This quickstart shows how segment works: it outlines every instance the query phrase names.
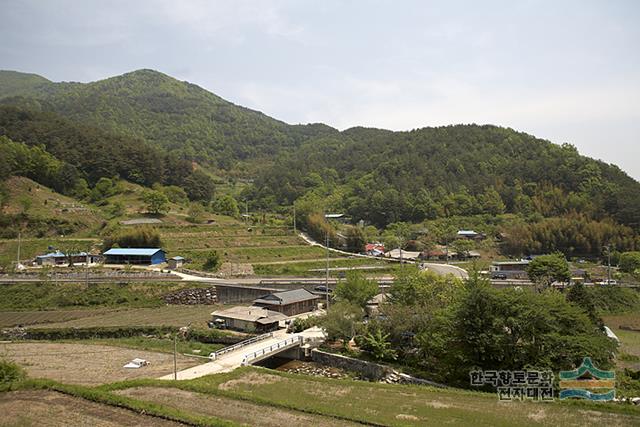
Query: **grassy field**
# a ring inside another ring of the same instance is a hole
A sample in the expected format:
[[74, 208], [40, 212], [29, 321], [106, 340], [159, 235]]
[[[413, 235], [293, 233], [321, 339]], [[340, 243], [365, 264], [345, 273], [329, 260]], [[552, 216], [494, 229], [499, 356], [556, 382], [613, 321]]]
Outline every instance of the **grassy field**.
[[[127, 337], [125, 338], [101, 339], [61, 341], [55, 341], [57, 342], [85, 344], [90, 345], [101, 345], [113, 347], [118, 347], [173, 354], [174, 346], [174, 341], [170, 338], [146, 337]], [[179, 354], [188, 354], [205, 356], [224, 347], [223, 344], [202, 343], [195, 341], [176, 340], [176, 349]], [[203, 358], [199, 363], [207, 362]]]
[[39, 390], [23, 390], [0, 393], [0, 413], [2, 413], [2, 425], [11, 426], [78, 426], [111, 427], [118, 425], [133, 425], [141, 427], [177, 427], [183, 424], [134, 412], [126, 409], [94, 402], [78, 397], [69, 396], [55, 391]]
[[0, 327], [9, 327], [21, 325], [25, 326], [59, 322], [64, 322], [72, 320], [104, 314], [110, 311], [109, 309], [102, 309], [88, 310], [66, 310], [44, 311], [0, 311]]
[[0, 285], [0, 311], [73, 309], [86, 308], [160, 307], [165, 304], [162, 297], [167, 294], [178, 290], [190, 288], [206, 287], [206, 284], [161, 282], [156, 283], [150, 282], [133, 283], [127, 284], [111, 283], [97, 284], [41, 282], [43, 283], [26, 283], [6, 285]]
[[[153, 308], [135, 308], [99, 313], [89, 316], [64, 321], [37, 325], [42, 328], [61, 328], [74, 327], [78, 328], [93, 327], [114, 327], [137, 326], [169, 326], [182, 327], [190, 324], [194, 327], [207, 327], [206, 322], [212, 319], [210, 313], [220, 307], [212, 305], [170, 305]], [[0, 319], [4, 315], [0, 312]]]
[[[630, 313], [628, 314], [606, 316], [602, 317], [606, 325], [610, 327], [620, 340], [620, 346], [617, 364], [619, 368], [630, 368], [636, 370], [640, 370], [640, 313]], [[621, 327], [637, 329], [635, 330], [621, 329]]]
[[[188, 381], [166, 381], [150, 379], [158, 375], [150, 369], [166, 370], [161, 353], [143, 354], [148, 358], [155, 357], [151, 366], [130, 372], [119, 367], [120, 361], [130, 356], [123, 349], [107, 351], [109, 347], [84, 345], [77, 348], [68, 347], [74, 344], [56, 344], [56, 348], [49, 349], [50, 358], [28, 359], [27, 370], [34, 377], [54, 378], [67, 383], [92, 385], [69, 385], [43, 380], [14, 383], [11, 389], [23, 391], [0, 393], [0, 408], [22, 407], [21, 393], [35, 393], [37, 389], [60, 392], [75, 397], [62, 404], [71, 406], [68, 412], [56, 408], [49, 415], [56, 421], [77, 413], [73, 407], [84, 407], [90, 401], [100, 403], [107, 414], [113, 406], [132, 409], [135, 413], [157, 416], [194, 425], [210, 426], [248, 424], [269, 426], [296, 425], [340, 426], [349, 425], [410, 426], [437, 425], [468, 426], [615, 426], [640, 425], [640, 408], [621, 404], [556, 401], [541, 403], [528, 401], [500, 402], [495, 394], [416, 386], [384, 384], [350, 380], [339, 380], [291, 374], [251, 367], [241, 368], [229, 373], [208, 376]], [[79, 353], [70, 369], [53, 369], [70, 352]], [[14, 353], [21, 352], [16, 358], [33, 356], [36, 349], [29, 349], [27, 344], [12, 344]], [[3, 421], [15, 424], [19, 411], [3, 411]], [[86, 349], [105, 351], [99, 359]], [[35, 405], [36, 412], [42, 409]]]
[[[218, 397], [243, 400], [266, 406], [320, 415], [338, 420], [381, 425], [454, 425], [467, 426], [471, 424], [478, 426], [558, 425], [569, 426], [635, 425], [640, 424], [640, 409], [617, 405], [575, 404], [560, 402], [545, 403], [523, 402], [499, 402], [496, 395], [462, 391], [436, 389], [414, 386], [389, 385], [347, 380], [336, 380], [288, 374], [256, 368], [242, 368], [227, 374], [214, 375], [189, 381], [165, 383], [157, 381], [135, 381], [103, 387], [104, 390], [120, 390], [128, 395], [184, 410], [188, 403], [184, 391], [191, 392], [190, 396], [204, 402], [209, 401], [213, 404]], [[206, 408], [213, 405], [203, 404], [188, 409], [203, 416]], [[177, 388], [173, 394], [168, 390], [168, 386]], [[145, 392], [139, 387], [155, 387]]]
[[[78, 251], [84, 251], [99, 247], [100, 240], [93, 238], [26, 238], [21, 240], [20, 249], [20, 258], [23, 263], [29, 264], [34, 260], [35, 256], [51, 252], [48, 248], [49, 246], [62, 249], [67, 248], [77, 248]], [[17, 260], [18, 243], [18, 239], [2, 239], [0, 242], [0, 265], [7, 265]]]
[[[307, 261], [287, 263], [266, 263], [254, 264], [253, 268], [256, 275], [267, 276], [291, 276], [312, 277], [324, 275], [324, 271], [311, 271], [314, 270], [324, 270], [327, 261], [321, 260]], [[373, 267], [374, 268], [361, 270], [364, 274], [371, 275], [391, 275], [398, 271], [401, 266], [397, 263], [387, 261], [356, 258], [330, 258], [329, 264], [329, 268]], [[330, 276], [335, 277], [341, 277], [347, 272], [338, 270], [330, 271]]]
[[[88, 342], [21, 342], [19, 343], [0, 343], [0, 355], [7, 359], [15, 362], [26, 369], [28, 376], [32, 378], [44, 378], [74, 384], [97, 385], [108, 383], [120, 380], [139, 378], [155, 378], [173, 373], [173, 355], [163, 351], [147, 350], [136, 348], [127, 348], [121, 344], [117, 346], [92, 344]], [[200, 359], [178, 355], [178, 369], [184, 369], [202, 363]], [[127, 369], [122, 367], [134, 358], [142, 358], [149, 361], [151, 365], [138, 369]]]

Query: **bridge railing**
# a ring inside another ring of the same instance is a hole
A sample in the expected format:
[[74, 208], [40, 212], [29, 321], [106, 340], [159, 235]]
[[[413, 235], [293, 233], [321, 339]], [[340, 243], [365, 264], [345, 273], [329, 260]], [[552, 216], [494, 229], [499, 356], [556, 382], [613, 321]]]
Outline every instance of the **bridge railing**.
[[291, 346], [295, 345], [302, 345], [304, 340], [302, 336], [294, 336], [278, 342], [266, 347], [245, 355], [241, 364], [243, 366], [247, 366], [250, 362], [250, 361], [273, 352], [280, 349]]
[[211, 360], [215, 360], [222, 355], [236, 350], [241, 348], [269, 338], [273, 338], [273, 332], [253, 337], [248, 339], [226, 347], [215, 352], [210, 353], [209, 357]]

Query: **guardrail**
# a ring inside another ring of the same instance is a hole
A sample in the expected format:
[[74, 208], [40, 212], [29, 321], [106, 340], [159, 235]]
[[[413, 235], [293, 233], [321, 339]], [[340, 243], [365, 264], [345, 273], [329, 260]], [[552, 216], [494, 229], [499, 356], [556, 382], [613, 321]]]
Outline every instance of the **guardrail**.
[[272, 332], [253, 337], [248, 339], [226, 347], [215, 352], [211, 352], [208, 359], [215, 360], [222, 355], [236, 350], [245, 346], [250, 345], [263, 340], [274, 337]]
[[241, 366], [247, 366], [250, 361], [273, 352], [277, 350], [281, 349], [295, 345], [302, 345], [304, 340], [303, 337], [298, 335], [286, 339], [259, 350], [255, 351], [244, 356]]

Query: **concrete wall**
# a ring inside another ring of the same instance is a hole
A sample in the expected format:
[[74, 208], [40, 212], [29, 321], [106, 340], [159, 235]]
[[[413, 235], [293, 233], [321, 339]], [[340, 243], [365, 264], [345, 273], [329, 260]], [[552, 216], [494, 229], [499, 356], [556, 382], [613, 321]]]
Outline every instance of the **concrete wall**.
[[224, 304], [229, 303], [238, 303], [251, 302], [272, 292], [277, 290], [271, 288], [255, 287], [236, 285], [215, 285], [218, 301], [219, 302]]
[[328, 366], [344, 369], [350, 371], [356, 372], [369, 379], [377, 381], [382, 379], [392, 373], [392, 369], [388, 367], [374, 363], [335, 354], [325, 352], [315, 349], [313, 349], [311, 353], [311, 359], [315, 362]]

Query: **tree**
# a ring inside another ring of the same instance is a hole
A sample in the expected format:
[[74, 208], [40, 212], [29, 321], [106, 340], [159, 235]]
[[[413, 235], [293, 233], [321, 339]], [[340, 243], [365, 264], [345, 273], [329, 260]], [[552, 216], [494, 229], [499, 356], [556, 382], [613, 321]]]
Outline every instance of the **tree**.
[[351, 252], [358, 253], [362, 252], [366, 243], [365, 236], [362, 228], [355, 226], [351, 226], [347, 228], [345, 233], [346, 239], [347, 250]]
[[159, 191], [152, 190], [147, 192], [143, 195], [143, 201], [145, 205], [147, 212], [155, 215], [159, 215], [167, 213], [169, 209], [169, 200], [165, 194]]
[[98, 181], [95, 186], [91, 191], [91, 198], [93, 201], [100, 202], [114, 194], [115, 190], [115, 186], [112, 180], [105, 177], [101, 177]]
[[467, 257], [470, 251], [475, 247], [475, 243], [471, 240], [465, 239], [458, 239], [453, 241], [451, 245], [461, 256]]
[[327, 334], [329, 339], [335, 341], [340, 340], [345, 347], [350, 340], [357, 335], [359, 324], [363, 317], [363, 311], [361, 307], [346, 301], [341, 301], [332, 305], [326, 316], [322, 320], [322, 324]]
[[381, 328], [377, 327], [372, 331], [368, 331], [365, 335], [362, 336], [360, 345], [361, 349], [371, 354], [374, 359], [379, 360], [395, 360], [397, 357], [397, 352], [392, 348], [392, 344], [389, 340], [390, 334], [383, 332]]
[[174, 185], [168, 185], [170, 186], [161, 187], [161, 191], [166, 195], [170, 202], [178, 204], [186, 204], [188, 201], [188, 197], [184, 189]]
[[368, 301], [376, 295], [379, 291], [379, 285], [375, 281], [366, 279], [362, 273], [356, 272], [349, 272], [345, 281], [340, 281], [335, 290], [335, 298], [340, 301], [345, 301], [364, 309], [366, 306]]
[[572, 285], [566, 295], [566, 299], [571, 303], [576, 305], [585, 311], [585, 312], [594, 325], [601, 329], [603, 328], [604, 324], [600, 316], [598, 315], [596, 305], [593, 296], [587, 290], [582, 282], [579, 282]]
[[201, 223], [205, 210], [201, 204], [197, 202], [194, 202], [190, 204], [188, 212], [187, 221], [194, 223]]
[[157, 229], [148, 226], [136, 227], [138, 228], [116, 230], [104, 238], [103, 246], [105, 250], [115, 246], [123, 248], [158, 248], [162, 246], [160, 235]]
[[563, 282], [568, 282], [571, 277], [569, 266], [567, 261], [564, 255], [560, 253], [555, 253], [536, 257], [528, 264], [527, 272], [531, 280], [539, 286], [544, 287], [549, 287], [554, 281]]
[[222, 259], [217, 250], [212, 250], [207, 256], [203, 265], [203, 269], [207, 271], [217, 271], [222, 264]]
[[479, 196], [479, 200], [481, 204], [482, 211], [489, 214], [494, 215], [498, 215], [504, 213], [505, 209], [505, 205], [499, 193], [495, 189], [494, 187], [488, 187], [482, 195]]
[[620, 255], [619, 267], [622, 272], [629, 273], [633, 273], [640, 268], [640, 252], [634, 251], [636, 252], [625, 252]]
[[219, 197], [214, 201], [213, 206], [214, 212], [215, 212], [221, 215], [225, 215], [237, 218], [240, 214], [238, 205], [236, 200], [231, 196], [226, 194]]
[[214, 193], [214, 184], [212, 178], [204, 172], [199, 169], [195, 169], [184, 181], [184, 188], [190, 200], [201, 201], [210, 201]]

